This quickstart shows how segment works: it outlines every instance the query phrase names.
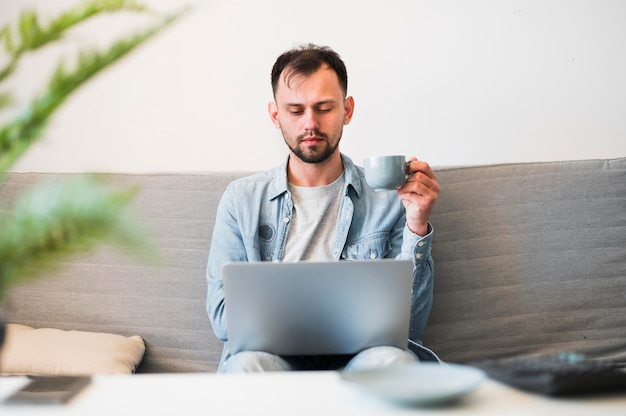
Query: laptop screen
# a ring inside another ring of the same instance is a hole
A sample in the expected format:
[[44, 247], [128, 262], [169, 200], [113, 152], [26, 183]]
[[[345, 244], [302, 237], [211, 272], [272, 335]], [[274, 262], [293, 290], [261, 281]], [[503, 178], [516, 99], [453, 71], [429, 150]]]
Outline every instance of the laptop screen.
[[225, 298], [225, 308], [229, 347], [232, 353], [243, 351], [264, 351], [280, 355], [353, 354], [373, 346], [386, 345], [406, 348], [408, 344], [413, 265], [410, 260], [385, 259], [357, 261], [275, 263], [268, 262], [230, 263], [223, 266]]

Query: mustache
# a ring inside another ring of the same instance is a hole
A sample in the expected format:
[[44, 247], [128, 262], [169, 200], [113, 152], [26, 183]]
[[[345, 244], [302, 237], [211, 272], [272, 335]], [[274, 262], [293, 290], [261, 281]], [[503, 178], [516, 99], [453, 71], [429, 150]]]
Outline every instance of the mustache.
[[328, 135], [318, 130], [311, 130], [304, 134], [298, 136], [297, 138], [298, 142], [300, 142], [308, 138], [313, 137], [318, 137], [325, 140], [328, 140]]

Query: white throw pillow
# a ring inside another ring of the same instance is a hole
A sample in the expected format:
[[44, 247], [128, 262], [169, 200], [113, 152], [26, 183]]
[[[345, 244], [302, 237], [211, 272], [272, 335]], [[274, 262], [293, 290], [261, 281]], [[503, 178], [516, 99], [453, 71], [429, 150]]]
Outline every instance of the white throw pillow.
[[44, 328], [38, 329], [18, 324], [7, 324], [4, 343], [0, 352], [0, 374], [79, 375], [108, 374], [129, 374], [134, 372], [141, 362], [146, 348], [143, 339], [137, 335], [128, 337], [114, 334]]

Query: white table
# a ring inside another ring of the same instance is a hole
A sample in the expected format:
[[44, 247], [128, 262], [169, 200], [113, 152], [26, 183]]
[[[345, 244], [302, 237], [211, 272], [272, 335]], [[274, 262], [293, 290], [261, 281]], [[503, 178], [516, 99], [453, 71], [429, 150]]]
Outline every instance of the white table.
[[[111, 376], [95, 376], [91, 384], [68, 404], [63, 406], [14, 406], [0, 404], [1, 416], [22, 415], [140, 415], [149, 414], [204, 415], [254, 415], [258, 414], [279, 415], [396, 415], [415, 414], [444, 416], [449, 415], [581, 415], [590, 416], [626, 415], [626, 393], [601, 397], [570, 399], [553, 399], [516, 390], [490, 380], [485, 381], [459, 403], [437, 408], [404, 407], [383, 401], [356, 390], [341, 380], [337, 372], [301, 372], [231, 375], [205, 374], [146, 374]], [[0, 401], [28, 381], [22, 377], [2, 377], [0, 381]]]

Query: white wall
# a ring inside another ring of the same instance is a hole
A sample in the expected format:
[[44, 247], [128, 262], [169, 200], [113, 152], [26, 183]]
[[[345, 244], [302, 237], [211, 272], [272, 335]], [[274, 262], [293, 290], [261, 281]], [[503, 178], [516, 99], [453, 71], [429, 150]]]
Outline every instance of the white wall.
[[[188, 3], [198, 5], [191, 14], [80, 89], [57, 113], [42, 139], [14, 166], [13, 171], [163, 171], [262, 170], [280, 162], [286, 153], [281, 135], [270, 123], [265, 107], [271, 98], [269, 72], [276, 56], [299, 41], [330, 45], [343, 56], [349, 71], [349, 93], [356, 98], [356, 116], [345, 130], [340, 149], [359, 163], [366, 154], [399, 153], [418, 156], [436, 166], [617, 157], [626, 156], [626, 2], [619, 0], [439, 0], [319, 0], [315, 2], [238, 0], [192, 1], [163, 0], [144, 2], [162, 10], [171, 10]], [[63, 46], [48, 48], [28, 58], [10, 84], [23, 103], [43, 85], [51, 68], [61, 56], [71, 57], [77, 49], [109, 41], [142, 26], [143, 21], [123, 14], [93, 21], [68, 36]], [[31, 4], [44, 16], [51, 16], [76, 0], [0, 0], [1, 23], [13, 20], [21, 9]]]

